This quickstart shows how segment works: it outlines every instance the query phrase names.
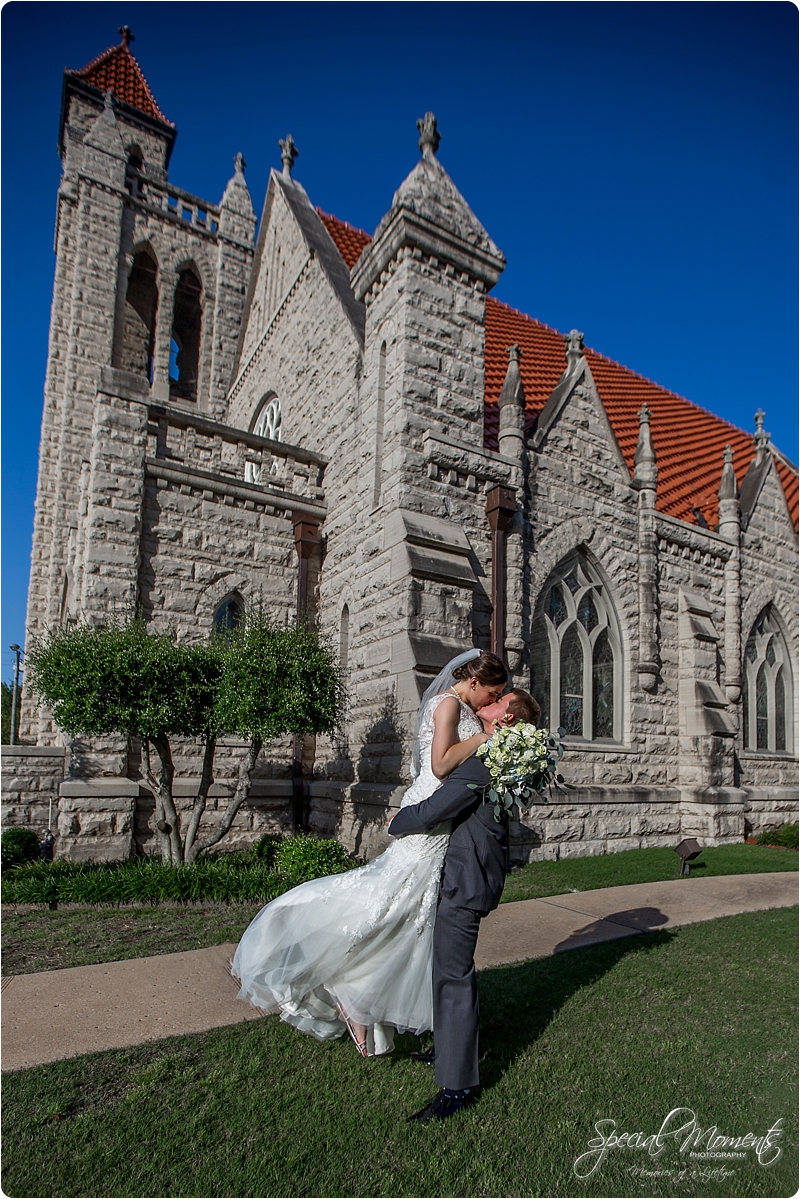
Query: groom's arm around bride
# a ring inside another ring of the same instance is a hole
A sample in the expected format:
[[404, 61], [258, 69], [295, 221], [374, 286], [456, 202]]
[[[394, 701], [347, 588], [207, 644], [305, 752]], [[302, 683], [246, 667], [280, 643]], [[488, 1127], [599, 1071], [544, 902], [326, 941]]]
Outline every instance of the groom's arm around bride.
[[[457, 767], [430, 798], [400, 810], [389, 826], [391, 836], [425, 833], [444, 820], [454, 821], [443, 869], [433, 942], [433, 1002], [436, 1079], [442, 1090], [416, 1117], [423, 1120], [442, 1119], [458, 1110], [472, 1099], [471, 1089], [478, 1085], [478, 1006], [474, 959], [480, 919], [498, 905], [505, 881], [508, 837], [507, 818], [495, 819], [493, 805], [484, 801], [484, 790], [490, 785], [490, 773], [482, 761], [473, 756]], [[503, 723], [539, 722], [538, 705], [527, 692], [513, 691], [493, 706], [492, 716]]]

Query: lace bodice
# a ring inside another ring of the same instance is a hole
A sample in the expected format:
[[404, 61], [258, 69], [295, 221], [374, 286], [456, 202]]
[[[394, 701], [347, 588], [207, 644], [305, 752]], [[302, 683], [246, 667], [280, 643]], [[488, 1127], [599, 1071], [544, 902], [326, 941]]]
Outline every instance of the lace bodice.
[[[419, 732], [420, 746], [420, 772], [404, 798], [401, 806], [411, 803], [419, 802], [419, 798], [426, 798], [440, 784], [440, 780], [434, 775], [431, 766], [431, 753], [434, 728], [433, 716], [439, 704], [446, 698], [455, 694], [450, 691], [433, 697], [423, 714]], [[461, 709], [457, 731], [459, 741], [465, 741], [477, 733], [484, 732], [483, 727], [475, 712], [456, 695]]]

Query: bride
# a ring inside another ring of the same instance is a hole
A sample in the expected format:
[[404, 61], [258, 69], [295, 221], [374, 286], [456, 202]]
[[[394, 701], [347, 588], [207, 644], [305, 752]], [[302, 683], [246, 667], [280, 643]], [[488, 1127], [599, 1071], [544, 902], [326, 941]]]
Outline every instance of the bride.
[[[240, 997], [267, 1011], [280, 1011], [282, 1020], [321, 1039], [337, 1038], [347, 1029], [364, 1057], [391, 1051], [395, 1030], [419, 1033], [432, 1029], [432, 944], [441, 869], [450, 833], [449, 821], [426, 834], [408, 836], [392, 842], [382, 855], [358, 869], [304, 883], [267, 904], [248, 926], [236, 950], [231, 971], [241, 983]], [[403, 797], [401, 806], [420, 803], [437, 789], [443, 779], [489, 738], [476, 711], [495, 702], [504, 690], [508, 674], [496, 655], [473, 649], [453, 659], [426, 691], [420, 704], [412, 763], [413, 782]]]

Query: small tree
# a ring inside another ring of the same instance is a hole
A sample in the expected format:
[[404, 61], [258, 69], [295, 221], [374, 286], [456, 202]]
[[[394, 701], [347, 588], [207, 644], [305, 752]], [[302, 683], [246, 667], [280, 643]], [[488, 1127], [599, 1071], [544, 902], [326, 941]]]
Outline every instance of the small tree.
[[[189, 862], [223, 838], [250, 792], [252, 772], [264, 741], [283, 734], [329, 731], [338, 722], [344, 701], [331, 649], [311, 627], [279, 627], [258, 608], [228, 640], [219, 637], [202, 646], [179, 646], [170, 635], [150, 633], [142, 620], [99, 627], [82, 626], [54, 631], [28, 653], [28, 678], [34, 692], [51, 707], [56, 724], [73, 736], [120, 734], [141, 739], [141, 770], [156, 799], [155, 826], [164, 861]], [[236, 791], [218, 824], [201, 843], [196, 839], [212, 782], [216, 738], [227, 732], [250, 740], [240, 765]], [[170, 737], [199, 737], [205, 742], [200, 783], [183, 836], [173, 793], [174, 767]], [[161, 763], [157, 774], [153, 768], [151, 748]]]
[[344, 713], [345, 693], [330, 643], [310, 625], [278, 626], [259, 606], [247, 616], [243, 625], [232, 633], [216, 692], [216, 727], [220, 730], [247, 739], [250, 743], [240, 763], [237, 787], [222, 820], [195, 852], [200, 852], [217, 843], [229, 829], [237, 812], [249, 794], [253, 769], [264, 742], [283, 735], [330, 732], [338, 725]]
[[[155, 827], [164, 860], [177, 863], [184, 860], [179, 819], [173, 796], [174, 767], [170, 743], [171, 736], [201, 737], [205, 743], [200, 785], [195, 804], [203, 806], [213, 779], [213, 762], [216, 739], [214, 724], [214, 692], [222, 670], [223, 649], [217, 642], [199, 646], [178, 646], [170, 635], [150, 633], [141, 619], [125, 624], [112, 624], [96, 627], [86, 625], [55, 631], [35, 645], [28, 655], [29, 685], [51, 707], [56, 723], [72, 736], [120, 734], [141, 739], [141, 770], [156, 799]], [[158, 774], [153, 770], [151, 748], [155, 749], [161, 764]]]

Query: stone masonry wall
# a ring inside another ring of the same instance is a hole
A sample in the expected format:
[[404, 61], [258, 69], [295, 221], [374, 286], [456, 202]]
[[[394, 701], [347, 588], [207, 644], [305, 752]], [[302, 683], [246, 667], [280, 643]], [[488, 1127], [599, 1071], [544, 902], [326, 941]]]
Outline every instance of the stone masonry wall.
[[55, 827], [58, 814], [59, 788], [65, 776], [68, 751], [64, 748], [20, 745], [2, 745], [2, 827], [29, 827], [40, 836], [51, 818]]

